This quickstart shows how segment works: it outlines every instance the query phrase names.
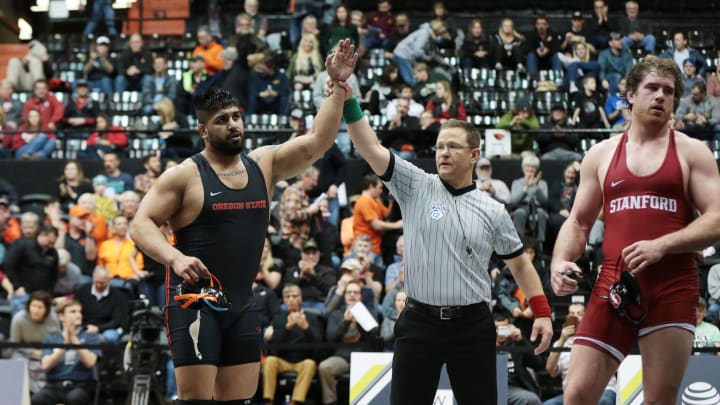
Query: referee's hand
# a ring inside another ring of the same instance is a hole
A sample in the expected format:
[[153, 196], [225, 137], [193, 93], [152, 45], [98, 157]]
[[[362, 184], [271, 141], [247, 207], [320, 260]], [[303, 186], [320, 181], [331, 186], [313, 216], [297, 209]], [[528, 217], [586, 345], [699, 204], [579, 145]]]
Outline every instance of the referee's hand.
[[552, 320], [548, 317], [544, 317], [542, 318], [538, 318], [534, 320], [530, 341], [534, 343], [537, 339], [539, 334], [541, 338], [540, 344], [536, 347], [534, 351], [535, 355], [538, 355], [542, 353], [547, 350], [550, 346], [553, 333]]

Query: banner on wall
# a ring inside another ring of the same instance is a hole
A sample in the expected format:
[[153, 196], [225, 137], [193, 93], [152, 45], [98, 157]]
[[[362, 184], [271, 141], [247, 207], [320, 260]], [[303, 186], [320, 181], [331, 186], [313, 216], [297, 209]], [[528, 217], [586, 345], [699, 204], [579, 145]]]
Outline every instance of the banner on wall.
[[[392, 365], [393, 353], [389, 352], [374, 353], [370, 352], [351, 353], [350, 386], [350, 405], [386, 405], [390, 403], [390, 385], [392, 374]], [[507, 354], [497, 354], [497, 405], [503, 405], [507, 403]], [[451, 405], [456, 404], [445, 367], [444, 365], [441, 373], [437, 392], [433, 404], [440, 405]]]
[[[720, 405], [720, 356], [692, 356], [690, 360], [686, 371], [675, 403], [683, 405]], [[618, 368], [618, 405], [638, 405], [643, 404], [644, 400], [642, 389], [642, 364], [640, 355], [629, 355]]]

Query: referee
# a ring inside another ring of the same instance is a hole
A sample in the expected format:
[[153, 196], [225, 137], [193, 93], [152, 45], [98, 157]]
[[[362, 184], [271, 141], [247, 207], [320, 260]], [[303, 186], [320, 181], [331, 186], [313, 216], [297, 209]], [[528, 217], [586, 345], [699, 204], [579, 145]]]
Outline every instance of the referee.
[[[351, 98], [345, 102], [343, 115], [353, 143], [359, 152], [385, 183], [403, 212], [405, 247], [405, 284], [408, 296], [406, 309], [396, 323], [391, 398], [394, 405], [420, 405], [433, 403], [442, 365], [446, 364], [457, 404], [496, 404], [496, 373], [495, 328], [488, 304], [491, 298], [491, 282], [487, 269], [489, 259], [493, 251], [500, 255], [511, 269], [520, 287], [530, 299], [530, 305], [536, 317], [531, 337], [532, 342], [541, 334], [542, 339], [535, 352], [540, 353], [548, 348], [552, 335], [550, 310], [535, 269], [523, 252], [523, 247], [510, 218], [502, 205], [476, 188], [472, 180], [473, 167], [479, 156], [479, 133], [472, 125], [462, 121], [450, 120], [443, 124], [436, 142], [437, 175], [428, 174], [381, 146], [376, 135], [366, 121], [356, 99]], [[333, 83], [328, 86], [348, 87], [345, 83]]]

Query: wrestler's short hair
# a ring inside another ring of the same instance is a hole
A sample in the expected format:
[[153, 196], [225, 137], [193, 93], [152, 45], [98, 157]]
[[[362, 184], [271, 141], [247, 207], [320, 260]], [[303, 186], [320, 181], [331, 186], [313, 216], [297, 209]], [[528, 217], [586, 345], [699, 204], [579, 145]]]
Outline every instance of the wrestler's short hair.
[[464, 131], [466, 135], [466, 140], [470, 148], [474, 149], [480, 147], [480, 134], [477, 128], [472, 124], [462, 120], [453, 119], [449, 119], [441, 125], [440, 130], [456, 128], [460, 129]]
[[627, 87], [627, 91], [637, 92], [640, 83], [650, 72], [655, 72], [659, 75], [672, 77], [674, 82], [674, 110], [679, 104], [680, 99], [684, 92], [684, 84], [681, 72], [673, 59], [662, 59], [652, 55], [648, 55], [643, 58], [631, 68], [626, 77]]
[[228, 90], [215, 87], [212, 87], [200, 95], [195, 102], [195, 107], [198, 118], [202, 124], [204, 124], [209, 115], [219, 110], [233, 106], [239, 105], [238, 99], [229, 92]]

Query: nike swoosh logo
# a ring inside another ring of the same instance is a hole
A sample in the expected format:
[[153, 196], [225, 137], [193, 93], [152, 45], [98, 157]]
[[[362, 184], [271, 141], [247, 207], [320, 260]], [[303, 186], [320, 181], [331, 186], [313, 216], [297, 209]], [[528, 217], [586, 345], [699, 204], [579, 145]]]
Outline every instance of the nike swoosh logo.
[[210, 196], [213, 197], [218, 195], [222, 193], [222, 191], [218, 192], [210, 192]]
[[615, 181], [611, 182], [611, 187], [615, 187], [623, 182], [624, 182], [624, 178], [623, 180]]

